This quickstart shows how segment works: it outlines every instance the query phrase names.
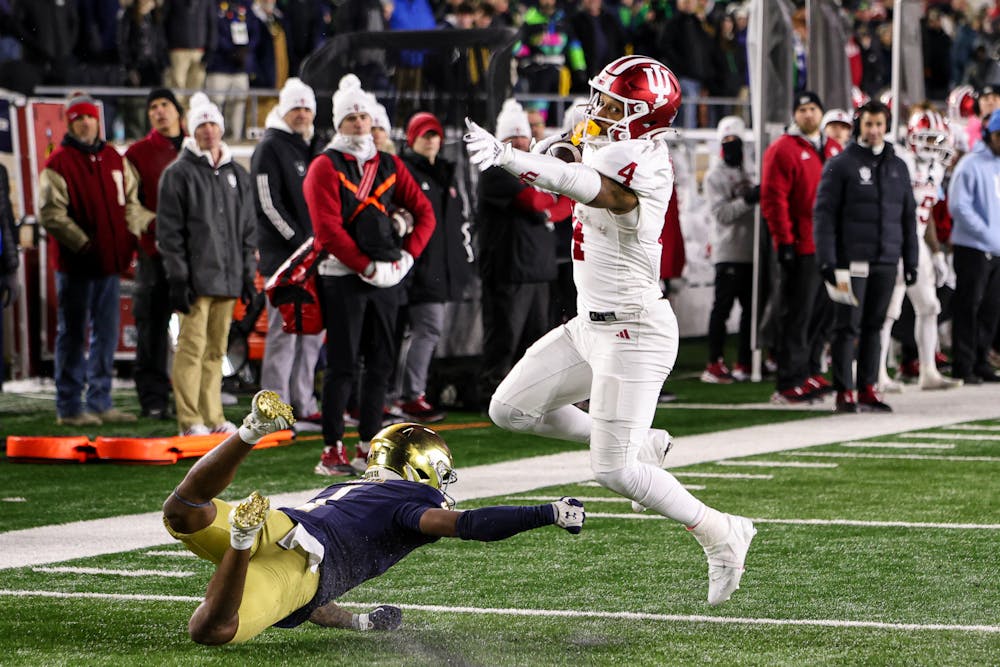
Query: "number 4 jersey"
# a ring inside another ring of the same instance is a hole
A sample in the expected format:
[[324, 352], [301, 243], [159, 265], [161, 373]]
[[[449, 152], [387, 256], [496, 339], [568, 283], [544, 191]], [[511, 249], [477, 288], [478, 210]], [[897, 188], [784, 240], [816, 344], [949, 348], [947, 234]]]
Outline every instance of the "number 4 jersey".
[[579, 203], [575, 204], [572, 256], [574, 263], [574, 278], [578, 292], [578, 312], [639, 312], [652, 301], [662, 297], [659, 287], [659, 270], [662, 247], [659, 240], [672, 191], [674, 176], [667, 143], [657, 140], [630, 140], [609, 143], [597, 148], [586, 146], [582, 162], [632, 191], [638, 198], [638, 206], [627, 213], [617, 214], [608, 209], [595, 208]]

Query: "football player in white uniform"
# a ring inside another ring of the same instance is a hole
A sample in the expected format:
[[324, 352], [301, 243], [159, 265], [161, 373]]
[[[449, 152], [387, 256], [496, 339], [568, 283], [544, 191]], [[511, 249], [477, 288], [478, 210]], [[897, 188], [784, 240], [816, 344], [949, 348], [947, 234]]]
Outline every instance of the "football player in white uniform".
[[[674, 74], [658, 61], [642, 56], [625, 56], [612, 62], [590, 81], [591, 95], [585, 114], [581, 162], [566, 162], [547, 153], [518, 151], [469, 120], [465, 139], [471, 161], [483, 171], [496, 165], [541, 188], [566, 195], [575, 200], [572, 255], [579, 316], [549, 332], [526, 352], [493, 394], [489, 414], [501, 428], [589, 444], [593, 472], [598, 483], [662, 515], [685, 524], [703, 547], [709, 559], [709, 604], [722, 604], [739, 586], [746, 554], [756, 530], [749, 519], [716, 511], [700, 502], [661, 466], [670, 442], [666, 431], [650, 430], [660, 391], [676, 359], [679, 338], [676, 319], [658, 284], [661, 247], [658, 242], [673, 187], [673, 173], [665, 137], [680, 105], [680, 90]], [[579, 142], [566, 136], [535, 146], [552, 153]], [[589, 397], [589, 414], [573, 405]]]
[[900, 317], [904, 294], [909, 297], [915, 312], [915, 339], [917, 344], [919, 363], [919, 387], [928, 390], [953, 388], [961, 385], [963, 381], [946, 378], [937, 370], [935, 359], [938, 341], [938, 317], [941, 307], [935, 291], [946, 282], [950, 270], [943, 252], [940, 247], [933, 222], [933, 207], [943, 196], [943, 182], [946, 169], [954, 154], [954, 147], [951, 135], [942, 115], [930, 108], [919, 108], [912, 112], [907, 124], [906, 141], [908, 150], [897, 152], [909, 168], [917, 207], [916, 211], [919, 252], [916, 283], [906, 288], [901, 266], [881, 334], [881, 359], [879, 375], [879, 384], [883, 391], [901, 391], [901, 385], [888, 377], [886, 366], [892, 326]]

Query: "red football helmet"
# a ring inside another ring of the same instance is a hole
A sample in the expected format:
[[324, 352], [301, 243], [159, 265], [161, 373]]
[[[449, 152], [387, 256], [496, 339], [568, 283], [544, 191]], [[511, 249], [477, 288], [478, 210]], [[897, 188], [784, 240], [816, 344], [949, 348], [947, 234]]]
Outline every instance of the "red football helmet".
[[952, 90], [948, 97], [948, 111], [949, 119], [953, 122], [960, 121], [964, 121], [976, 114], [977, 109], [975, 89], [968, 85], [961, 85]]
[[600, 94], [604, 93], [623, 103], [624, 117], [608, 127], [607, 136], [612, 141], [623, 141], [631, 139], [652, 138], [667, 131], [674, 119], [681, 104], [681, 92], [677, 78], [668, 68], [658, 61], [644, 56], [624, 56], [610, 63], [589, 82], [592, 92], [585, 114], [588, 120], [607, 122], [607, 119], [596, 116], [601, 107]]
[[948, 126], [941, 114], [933, 110], [922, 109], [912, 113], [908, 120], [906, 139], [909, 147], [920, 159], [929, 161], [938, 160], [949, 163], [954, 155], [955, 150]]

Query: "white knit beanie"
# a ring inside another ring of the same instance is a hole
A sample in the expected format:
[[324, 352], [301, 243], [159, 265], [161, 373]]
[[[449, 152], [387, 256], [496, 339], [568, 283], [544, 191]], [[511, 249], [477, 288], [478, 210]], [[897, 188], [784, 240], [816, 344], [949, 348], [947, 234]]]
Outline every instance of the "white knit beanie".
[[290, 111], [296, 108], [307, 108], [315, 114], [316, 110], [316, 101], [313, 89], [307, 85], [298, 78], [292, 77], [287, 80], [279, 93], [278, 113], [282, 118]]
[[388, 132], [392, 129], [385, 107], [376, 101], [374, 101], [374, 96], [372, 96], [373, 100], [372, 116], [373, 124], [373, 128], [380, 128]]
[[353, 74], [347, 74], [340, 80], [338, 89], [333, 96], [333, 111], [334, 129], [338, 130], [344, 118], [351, 114], [364, 113], [374, 118], [373, 107], [375, 103], [374, 98], [362, 89], [360, 80]]
[[502, 141], [512, 137], [532, 137], [528, 116], [522, 106], [515, 99], [509, 99], [504, 102], [500, 113], [497, 118], [496, 137]]
[[223, 116], [218, 107], [210, 101], [206, 94], [202, 92], [196, 92], [190, 99], [190, 109], [187, 114], [186, 119], [187, 131], [193, 135], [196, 129], [201, 125], [205, 123], [214, 123], [218, 125], [222, 133], [225, 133], [225, 125]]
[[726, 116], [720, 120], [717, 129], [717, 140], [721, 143], [724, 138], [728, 136], [736, 136], [742, 139], [746, 128], [745, 123], [740, 117], [734, 116]]

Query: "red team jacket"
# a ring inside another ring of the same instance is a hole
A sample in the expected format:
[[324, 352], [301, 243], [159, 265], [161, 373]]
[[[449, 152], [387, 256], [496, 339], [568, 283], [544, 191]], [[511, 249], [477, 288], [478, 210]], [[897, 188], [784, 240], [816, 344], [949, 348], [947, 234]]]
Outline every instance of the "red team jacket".
[[[140, 185], [139, 198], [144, 207], [155, 212], [157, 209], [159, 180], [166, 167], [176, 159], [179, 153], [172, 141], [153, 129], [147, 136], [131, 145], [125, 154], [126, 159], [134, 166], [140, 177]], [[160, 254], [155, 244], [156, 234], [155, 219], [139, 239], [139, 244], [147, 255], [151, 257]]]
[[[353, 271], [360, 273], [364, 271], [371, 260], [363, 253], [345, 228], [341, 203], [339, 178], [330, 160], [321, 154], [310, 165], [303, 187], [305, 199], [312, 219], [316, 246], [328, 252]], [[411, 213], [414, 218], [414, 229], [404, 241], [403, 248], [416, 259], [422, 253], [432, 234], [436, 223], [433, 208], [421, 189], [399, 157], [392, 156], [395, 167], [396, 180], [391, 202]], [[343, 154], [347, 162], [356, 161], [352, 155]], [[379, 160], [380, 152], [370, 160]]]
[[784, 134], [769, 146], [763, 157], [761, 188], [761, 213], [767, 223], [775, 248], [785, 244], [794, 244], [798, 255], [815, 255], [815, 244], [813, 234], [813, 205], [825, 160], [838, 154], [842, 148], [837, 142], [828, 139], [824, 141], [822, 155], [818, 153], [808, 140], [798, 134]]

